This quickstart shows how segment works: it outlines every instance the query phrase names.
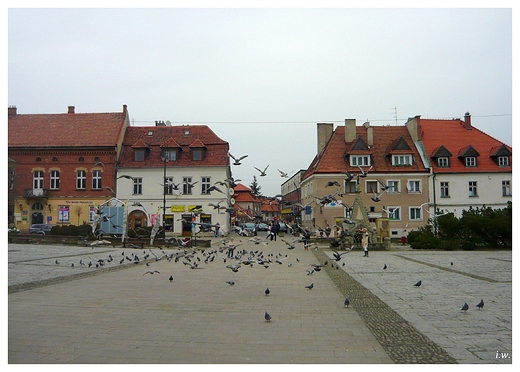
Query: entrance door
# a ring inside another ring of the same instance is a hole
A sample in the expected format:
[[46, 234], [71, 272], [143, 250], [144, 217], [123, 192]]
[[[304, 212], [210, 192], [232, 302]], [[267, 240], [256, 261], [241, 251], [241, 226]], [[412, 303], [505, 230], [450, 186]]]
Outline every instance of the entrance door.
[[40, 212], [34, 212], [33, 214], [32, 212], [31, 222], [32, 220], [31, 224], [42, 224], [43, 222], [43, 214]]
[[190, 214], [183, 214], [182, 217], [182, 236], [191, 236], [192, 234], [192, 215]]

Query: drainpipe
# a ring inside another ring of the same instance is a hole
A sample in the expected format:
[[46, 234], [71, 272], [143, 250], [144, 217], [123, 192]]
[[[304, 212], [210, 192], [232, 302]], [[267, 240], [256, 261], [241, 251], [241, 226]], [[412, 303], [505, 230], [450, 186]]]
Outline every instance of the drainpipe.
[[[433, 166], [431, 169], [433, 177], [432, 176], [433, 184], [433, 203], [434, 217], [436, 214], [436, 187], [435, 183], [436, 179], [435, 177], [436, 175], [434, 171]], [[434, 235], [437, 236], [438, 232], [437, 222], [437, 218], [434, 218]]]

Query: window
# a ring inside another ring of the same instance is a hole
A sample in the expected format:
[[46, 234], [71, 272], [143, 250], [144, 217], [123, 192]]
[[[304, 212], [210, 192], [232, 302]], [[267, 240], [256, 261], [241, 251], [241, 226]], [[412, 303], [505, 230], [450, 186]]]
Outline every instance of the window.
[[366, 193], [377, 193], [378, 191], [378, 182], [376, 181], [367, 181], [366, 184]]
[[510, 182], [509, 180], [505, 180], [503, 181], [502, 182], [502, 196], [511, 196], [511, 187]]
[[34, 171], [33, 176], [33, 189], [43, 189], [44, 185], [44, 175], [43, 171]]
[[420, 181], [418, 180], [409, 180], [408, 183], [407, 188], [409, 193], [419, 193], [421, 192], [420, 187]]
[[43, 210], [44, 208], [43, 204], [38, 202], [37, 202], [32, 205], [32, 210]]
[[399, 193], [399, 181], [388, 181], [387, 184], [388, 188], [387, 193]]
[[15, 173], [14, 169], [9, 169], [9, 178], [8, 182], [9, 188], [10, 190], [14, 189], [14, 183]]
[[350, 158], [350, 165], [353, 166], [369, 166], [370, 164], [370, 157], [367, 155], [351, 155]]
[[469, 192], [469, 196], [472, 197], [476, 197], [478, 196], [477, 191], [477, 182], [475, 181], [469, 181], [468, 184]]
[[69, 222], [70, 220], [70, 211], [69, 209], [70, 207], [66, 205], [60, 205], [59, 208], [58, 217], [58, 221], [62, 223], [65, 222]]
[[84, 157], [79, 157], [78, 160], [80, 162], [84, 162]]
[[192, 177], [183, 177], [183, 194], [192, 194], [192, 190], [193, 186], [192, 181]]
[[411, 155], [393, 155], [392, 158], [392, 165], [396, 166], [400, 166], [411, 165], [411, 161], [412, 157]]
[[177, 150], [169, 149], [171, 150], [165, 150], [164, 153], [167, 157], [169, 161], [176, 161], [177, 159]]
[[466, 157], [465, 160], [465, 166], [468, 167], [476, 167], [477, 162], [476, 161], [476, 157]]
[[437, 158], [437, 166], [439, 167], [448, 168], [449, 166], [449, 158], [447, 157], [441, 157]]
[[345, 182], [345, 192], [348, 193], [355, 193], [356, 191], [356, 182]]
[[53, 162], [57, 162], [58, 160], [58, 158], [57, 157], [53, 157], [52, 160]]
[[92, 189], [101, 189], [102, 187], [102, 174], [100, 170], [94, 170], [92, 173]]
[[134, 178], [133, 181], [133, 194], [136, 195], [140, 195], [143, 193], [142, 186], [142, 178]]
[[202, 187], [202, 194], [210, 194], [207, 190], [211, 185], [211, 178], [209, 177], [202, 177], [201, 181]]
[[166, 182], [164, 186], [164, 193], [168, 195], [172, 195], [173, 193], [173, 185], [172, 185], [174, 178], [172, 177], [166, 177]]
[[141, 150], [135, 150], [134, 155], [134, 160], [137, 162], [143, 162], [144, 160], [144, 150], [140, 149]]
[[76, 189], [86, 189], [86, 171], [84, 170], [79, 170], [78, 172], [77, 170], [76, 183]]
[[58, 170], [54, 170], [50, 172], [50, 189], [59, 189], [60, 187], [60, 173]]
[[193, 159], [194, 161], [198, 161], [202, 160], [202, 149], [193, 149]]
[[101, 161], [99, 157], [95, 157], [94, 160], [94, 162], [100, 162]]
[[41, 162], [41, 157], [37, 157], [36, 160], [36, 162]]
[[390, 220], [399, 220], [401, 219], [400, 212], [400, 207], [388, 207], [388, 216]]
[[498, 165], [501, 166], [509, 166], [509, 157], [507, 156], [500, 156], [498, 159]]
[[445, 197], [445, 198], [450, 196], [449, 191], [449, 182], [440, 182], [440, 197]]
[[421, 212], [421, 208], [417, 207], [410, 207], [409, 214], [410, 212], [410, 220], [422, 220]]

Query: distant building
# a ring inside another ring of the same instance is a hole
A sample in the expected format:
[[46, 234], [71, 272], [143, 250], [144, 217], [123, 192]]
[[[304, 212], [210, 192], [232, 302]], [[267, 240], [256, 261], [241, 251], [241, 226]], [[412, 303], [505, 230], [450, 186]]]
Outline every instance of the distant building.
[[94, 207], [115, 195], [115, 170], [120, 153], [125, 130], [129, 125], [127, 106], [123, 105], [123, 112], [107, 113], [75, 113], [75, 106], [68, 106], [68, 113], [56, 114], [19, 114], [15, 106], [8, 107], [8, 155], [16, 166], [9, 192], [9, 208], [13, 221], [20, 230], [27, 231], [32, 224], [39, 223], [79, 225], [92, 222]]
[[230, 177], [229, 143], [218, 137], [207, 125], [193, 125], [171, 126], [159, 122], [154, 126], [131, 126], [127, 128], [117, 174], [118, 199], [129, 201], [128, 227], [134, 229], [143, 226], [151, 226], [157, 217], [162, 225], [164, 206], [164, 222], [167, 234], [192, 235], [192, 222], [208, 224], [219, 223], [224, 232], [230, 232], [230, 215], [225, 210], [231, 197], [228, 187], [221, 184]]
[[451, 212], [457, 217], [461, 217], [464, 209], [486, 206], [493, 208], [505, 208], [512, 199], [512, 148], [471, 125], [471, 115], [467, 112], [463, 119], [440, 120], [436, 119], [423, 119], [419, 116], [409, 119], [406, 124], [422, 156], [427, 167], [431, 168], [431, 178], [429, 192], [429, 211], [434, 214], [436, 211]]

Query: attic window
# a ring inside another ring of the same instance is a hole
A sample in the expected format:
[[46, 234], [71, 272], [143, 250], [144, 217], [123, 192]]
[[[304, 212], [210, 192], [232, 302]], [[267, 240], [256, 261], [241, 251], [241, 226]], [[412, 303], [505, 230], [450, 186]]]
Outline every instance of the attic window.
[[57, 157], [53, 157], [52, 160], [53, 162], [57, 162], [58, 160], [58, 158]]
[[408, 166], [412, 164], [412, 156], [410, 155], [393, 155], [392, 158], [392, 165], [395, 166]]
[[366, 155], [350, 155], [350, 165], [355, 167], [356, 166], [370, 166], [370, 156]]
[[84, 158], [83, 157], [79, 157], [78, 161], [81, 162], [85, 161], [84, 160]]
[[153, 136], [153, 131], [149, 131], [148, 134], [148, 136]]
[[499, 166], [509, 166], [509, 157], [507, 156], [501, 156], [499, 157], [498, 158], [498, 162]]
[[100, 162], [100, 158], [99, 157], [95, 157], [94, 160], [96, 162]]
[[136, 162], [143, 162], [144, 160], [144, 150], [142, 149], [136, 149], [134, 153], [134, 158]]
[[449, 168], [449, 157], [441, 157], [437, 158], [437, 166], [441, 168]]
[[184, 135], [186, 136], [190, 135], [190, 130], [189, 129], [185, 129], [184, 131]]
[[41, 158], [39, 157], [37, 157], [36, 160], [36, 162], [41, 162]]
[[202, 160], [203, 154], [203, 149], [193, 149], [193, 159], [194, 161], [198, 161]]
[[464, 158], [465, 166], [468, 167], [476, 167], [477, 165], [477, 158], [475, 157], [466, 157]]

